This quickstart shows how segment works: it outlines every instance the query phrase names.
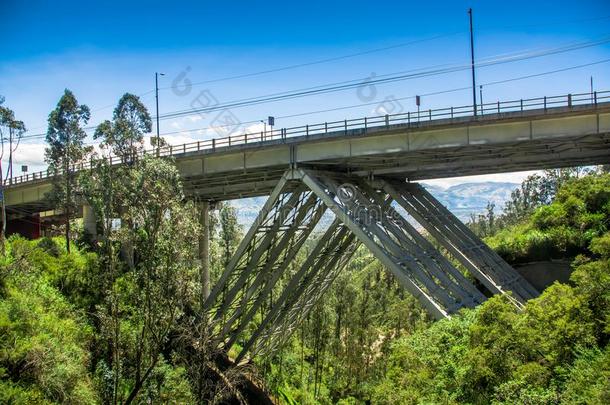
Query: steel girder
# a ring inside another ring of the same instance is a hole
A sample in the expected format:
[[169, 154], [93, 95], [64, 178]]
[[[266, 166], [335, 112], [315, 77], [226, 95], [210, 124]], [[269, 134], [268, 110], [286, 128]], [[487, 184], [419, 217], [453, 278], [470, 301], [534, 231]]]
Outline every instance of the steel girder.
[[299, 269], [292, 277], [280, 296], [271, 309], [257, 326], [254, 332], [244, 346], [236, 361], [240, 362], [249, 351], [252, 356], [259, 354], [269, 354], [286, 342], [293, 332], [304, 319], [343, 269], [358, 248], [359, 244], [354, 235], [336, 218], [333, 223], [319, 239]]
[[[269, 354], [285, 343], [347, 264], [361, 242], [372, 252], [409, 292], [417, 298], [433, 317], [440, 319], [465, 307], [474, 307], [485, 300], [485, 296], [402, 215], [392, 207], [394, 201], [426, 229], [452, 255], [462, 263], [468, 271], [493, 293], [513, 292], [516, 306], [538, 293], [494, 252], [421, 186], [387, 178], [370, 181], [361, 177], [302, 169], [291, 169], [284, 174], [267, 200], [256, 220], [243, 239], [204, 305], [204, 310], [211, 321], [211, 331], [219, 346], [228, 351], [240, 338], [241, 349], [236, 358], [237, 362], [259, 354]], [[316, 241], [300, 267], [291, 274], [290, 265], [328, 208], [335, 214], [335, 221]], [[277, 285], [284, 285], [277, 299], [268, 299]]]
[[522, 277], [495, 252], [491, 249], [453, 214], [420, 185], [416, 183], [406, 183], [395, 180], [382, 180], [383, 188], [415, 219], [477, 279], [491, 292], [495, 294], [503, 294], [510, 291], [519, 306], [538, 295], [537, 290]]
[[299, 185], [291, 191], [285, 191], [293, 188], [285, 175], [266, 203], [257, 219], [240, 244], [230, 262], [204, 304], [204, 309], [211, 323], [211, 333], [226, 350], [233, 344], [261, 307], [282, 275], [322, 216], [326, 208], [312, 192], [307, 190], [303, 185]]
[[299, 169], [301, 179], [331, 210], [386, 267], [408, 291], [412, 293], [437, 320], [443, 318], [463, 307], [474, 307], [486, 298], [458, 271], [398, 213], [390, 205], [391, 200], [385, 193], [375, 190], [362, 179], [354, 177], [335, 175]]

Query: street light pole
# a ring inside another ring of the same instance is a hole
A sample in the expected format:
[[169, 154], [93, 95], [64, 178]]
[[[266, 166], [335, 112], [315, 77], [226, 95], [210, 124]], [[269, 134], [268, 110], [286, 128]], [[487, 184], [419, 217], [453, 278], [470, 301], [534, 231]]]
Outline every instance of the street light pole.
[[469, 16], [470, 26], [470, 37], [471, 59], [472, 83], [473, 105], [473, 111], [475, 117], [477, 114], [476, 87], [475, 72], [474, 51], [473, 28], [472, 8], [469, 8], [468, 12]]
[[263, 135], [264, 133], [263, 139], [266, 140], [267, 140], [267, 125], [266, 121], [262, 120], [260, 120], [261, 124], [262, 122], [264, 126], [264, 128]]
[[159, 156], [160, 152], [160, 139], [159, 118], [159, 112], [158, 81], [158, 76], [164, 76], [164, 74], [162, 73], [155, 72], [155, 86], [156, 108], [156, 153], [157, 157]]

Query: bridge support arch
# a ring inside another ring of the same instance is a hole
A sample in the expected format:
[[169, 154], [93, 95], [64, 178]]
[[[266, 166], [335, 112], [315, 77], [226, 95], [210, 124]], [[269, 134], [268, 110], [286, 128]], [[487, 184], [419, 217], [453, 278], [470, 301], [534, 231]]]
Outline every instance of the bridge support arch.
[[[443, 319], [462, 308], [475, 307], [487, 298], [473, 283], [469, 277], [476, 279], [491, 293], [508, 295], [516, 306], [521, 307], [525, 301], [538, 295], [535, 289], [421, 186], [390, 177], [373, 179], [300, 168], [286, 171], [271, 194], [202, 307], [211, 321], [211, 332], [220, 348], [228, 350], [238, 342], [241, 349], [236, 358], [238, 362], [249, 356], [272, 352], [285, 342], [346, 265], [359, 245], [363, 244], [436, 319]], [[423, 229], [461, 263], [469, 275], [463, 273], [420, 232], [415, 223], [419, 223]], [[319, 226], [323, 217], [330, 214], [335, 217], [330, 226]], [[323, 231], [312, 244], [305, 242], [314, 235], [314, 228]], [[305, 255], [301, 265], [296, 269], [292, 263], [298, 255]]]

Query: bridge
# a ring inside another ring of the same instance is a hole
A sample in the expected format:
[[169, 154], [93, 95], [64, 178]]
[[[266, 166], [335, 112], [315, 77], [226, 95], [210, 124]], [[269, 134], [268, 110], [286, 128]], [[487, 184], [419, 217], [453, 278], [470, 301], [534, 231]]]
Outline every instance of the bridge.
[[[212, 323], [212, 332], [220, 348], [227, 350], [239, 343], [237, 362], [261, 353], [270, 353], [283, 344], [349, 261], [360, 244], [365, 245], [406, 290], [415, 296], [433, 317], [441, 320], [462, 308], [476, 306], [492, 294], [506, 294], [518, 308], [539, 293], [416, 181], [425, 179], [610, 163], [610, 91], [480, 104], [476, 115], [471, 105], [307, 125], [164, 147], [157, 153], [173, 157], [182, 176], [186, 195], [200, 203], [203, 232], [200, 242], [202, 266], [207, 267], [207, 220], [209, 204], [217, 201], [267, 195], [267, 201], [203, 305]], [[17, 221], [52, 208], [43, 196], [50, 188], [50, 173], [40, 172], [12, 178], [4, 191], [9, 220]], [[294, 271], [290, 266], [309, 238], [316, 239], [304, 262]], [[95, 233], [95, 219], [85, 203], [83, 210], [86, 226]], [[320, 227], [320, 219], [329, 211], [335, 219], [329, 227]], [[467, 277], [451, 263], [453, 257], [468, 273]], [[273, 297], [274, 286], [283, 286], [280, 296]], [[444, 247], [441, 253], [429, 239]], [[119, 156], [110, 162], [120, 164]]]

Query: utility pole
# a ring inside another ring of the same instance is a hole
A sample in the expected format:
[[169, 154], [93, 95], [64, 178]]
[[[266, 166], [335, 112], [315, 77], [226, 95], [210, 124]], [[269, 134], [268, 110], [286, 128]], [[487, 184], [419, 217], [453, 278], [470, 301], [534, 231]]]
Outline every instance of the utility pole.
[[158, 89], [159, 91], [158, 84], [158, 76], [164, 76], [164, 74], [162, 73], [155, 72], [155, 86], [156, 108], [156, 156], [158, 157], [160, 153], [160, 140], [159, 117], [159, 104]]
[[475, 73], [474, 50], [473, 27], [472, 9], [473, 8], [469, 8], [468, 12], [469, 16], [470, 26], [470, 37], [471, 59], [472, 83], [473, 105], [473, 111], [475, 117], [477, 114], [476, 87]]
[[479, 88], [479, 95], [480, 111], [481, 115], [484, 115], [484, 110], [483, 93], [483, 85], [480, 85]]

